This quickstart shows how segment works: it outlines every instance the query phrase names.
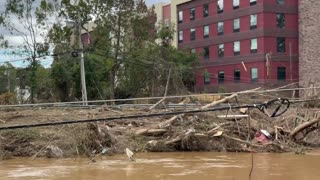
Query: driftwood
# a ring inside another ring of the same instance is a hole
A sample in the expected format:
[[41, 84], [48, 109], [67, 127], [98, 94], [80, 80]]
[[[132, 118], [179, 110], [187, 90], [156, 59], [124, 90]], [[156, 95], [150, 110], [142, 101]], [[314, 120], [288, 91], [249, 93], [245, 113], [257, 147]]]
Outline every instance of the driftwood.
[[220, 119], [230, 119], [228, 120], [239, 119], [246, 118], [250, 115], [218, 115], [217, 117]]
[[173, 144], [178, 142], [182, 140], [184, 138], [181, 136], [179, 136], [175, 138], [165, 142], [164, 144], [167, 145]]
[[296, 127], [290, 134], [291, 135], [289, 135], [291, 139], [295, 139], [295, 136], [299, 133], [308, 128], [312, 126], [320, 121], [320, 118], [316, 119], [315, 119], [304, 123]]
[[211, 103], [201, 107], [200, 109], [204, 110], [205, 109], [209, 109], [207, 108], [213, 107], [220, 104], [232, 99], [238, 96], [238, 93], [234, 93], [236, 94], [231, 94], [233, 95], [229, 96], [217, 101], [215, 101]]
[[165, 121], [159, 124], [158, 125], [159, 128], [163, 128], [168, 126], [174, 122], [178, 117], [181, 117], [185, 115], [183, 114], [178, 115], [174, 116], [168, 120]]
[[161, 135], [167, 132], [167, 130], [165, 129], [142, 129], [140, 130], [139, 130], [134, 134], [139, 135], [154, 136]]
[[134, 153], [128, 148], [126, 148], [125, 151], [127, 156], [129, 160], [133, 161], [137, 161], [136, 160], [134, 156]]
[[213, 123], [213, 124], [215, 127], [207, 132], [206, 134], [208, 134], [210, 136], [216, 133], [218, 129], [223, 128], [221, 127], [227, 124], [228, 124], [230, 123], [225, 123], [217, 124]]
[[[260, 88], [261, 87], [250, 90], [242, 91], [241, 92], [235, 93], [229, 96], [217, 101], [215, 101], [211, 103], [201, 107], [200, 110], [202, 110], [216, 106], [227, 101], [236, 97], [240, 94], [252, 92], [256, 91], [260, 89]], [[162, 128], [165, 127], [169, 126], [172, 123], [180, 116], [182, 116], [185, 114], [182, 114], [174, 116], [168, 120], [163, 122], [158, 125], [158, 127]]]

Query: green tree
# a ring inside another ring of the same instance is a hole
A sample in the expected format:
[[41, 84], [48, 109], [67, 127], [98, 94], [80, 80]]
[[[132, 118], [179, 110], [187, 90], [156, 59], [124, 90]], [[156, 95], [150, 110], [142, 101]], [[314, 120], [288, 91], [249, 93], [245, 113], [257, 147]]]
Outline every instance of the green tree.
[[28, 55], [28, 59], [27, 59], [30, 63], [28, 68], [31, 72], [30, 76], [31, 94], [31, 102], [34, 102], [34, 97], [37, 86], [36, 73], [37, 69], [39, 66], [39, 61], [38, 57], [48, 54], [49, 47], [49, 43], [44, 39], [42, 38], [46, 37], [47, 30], [49, 26], [50, 22], [49, 18], [52, 18], [52, 16], [55, 11], [57, 1], [53, 0], [51, 1], [43, 0], [39, 1], [31, 0], [7, 0], [5, 6], [5, 10], [1, 13], [0, 20], [0, 24], [8, 31], [13, 35], [19, 36], [23, 40], [23, 44], [21, 48], [24, 48]]
[[1, 65], [0, 66], [0, 94], [7, 92], [14, 92], [16, 83], [16, 68], [12, 65], [10, 63], [6, 63]]
[[[153, 95], [163, 95], [164, 89], [170, 69], [172, 70], [172, 75], [170, 81], [171, 93], [182, 93], [187, 91], [186, 85], [190, 90], [194, 80], [192, 68], [196, 59], [195, 55], [186, 52], [180, 51], [170, 45], [171, 40], [175, 31], [171, 28], [163, 27], [155, 32], [155, 14], [153, 8], [148, 9], [143, 0], [116, 0], [102, 1], [98, 0], [92, 1], [79, 1], [83, 4], [71, 4], [71, 2], [66, 0], [64, 6], [62, 14], [66, 17], [76, 20], [80, 14], [76, 12], [81, 10], [80, 22], [87, 22], [92, 17], [94, 17], [96, 26], [94, 30], [91, 34], [94, 40], [85, 50], [85, 61], [87, 85], [88, 96], [90, 99], [105, 98], [122, 98]], [[52, 77], [57, 88], [66, 95], [72, 94], [76, 97], [80, 97], [75, 89], [79, 89], [80, 76], [76, 69], [80, 67], [75, 59], [73, 62], [69, 54], [57, 57], [56, 56], [52, 69]], [[70, 34], [66, 33], [68, 29], [60, 26], [56, 26], [56, 30], [52, 30], [53, 37], [49, 38], [56, 41], [55, 51], [60, 53], [70, 48], [71, 44], [58, 44], [63, 39], [67, 39]], [[154, 42], [156, 38], [161, 39], [162, 43], [158, 44]], [[60, 96], [64, 100], [68, 98]], [[84, 30], [85, 26], [81, 23]], [[69, 93], [72, 91], [76, 93]]]

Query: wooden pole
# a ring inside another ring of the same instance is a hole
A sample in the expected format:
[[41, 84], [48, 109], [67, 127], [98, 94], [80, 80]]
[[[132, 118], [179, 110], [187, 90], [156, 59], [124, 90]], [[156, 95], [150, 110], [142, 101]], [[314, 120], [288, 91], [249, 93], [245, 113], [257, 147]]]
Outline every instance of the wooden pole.
[[292, 83], [293, 79], [293, 74], [292, 70], [293, 72], [292, 61], [292, 45], [290, 41], [289, 47], [290, 51], [290, 56], [289, 54], [290, 58], [290, 80]]

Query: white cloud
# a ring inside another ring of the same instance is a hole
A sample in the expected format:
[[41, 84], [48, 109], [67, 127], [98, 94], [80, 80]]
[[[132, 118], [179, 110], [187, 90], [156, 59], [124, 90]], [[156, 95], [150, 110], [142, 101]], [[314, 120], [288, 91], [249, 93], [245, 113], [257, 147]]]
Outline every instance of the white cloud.
[[146, 0], [146, 4], [149, 5], [150, 5], [162, 2], [168, 2], [171, 0]]

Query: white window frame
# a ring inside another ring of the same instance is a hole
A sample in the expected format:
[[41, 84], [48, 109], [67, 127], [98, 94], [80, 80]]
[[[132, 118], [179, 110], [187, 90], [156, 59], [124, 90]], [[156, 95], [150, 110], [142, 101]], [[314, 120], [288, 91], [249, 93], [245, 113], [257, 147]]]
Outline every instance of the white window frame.
[[257, 81], [259, 77], [259, 72], [258, 68], [254, 67], [252, 68], [251, 69], [251, 80], [253, 81]]
[[241, 48], [240, 47], [240, 41], [235, 41], [234, 44], [234, 54], [236, 52], [240, 52]]
[[233, 0], [233, 7], [236, 7], [240, 5], [240, 0]]
[[183, 31], [179, 31], [179, 34], [178, 41], [182, 42], [183, 40]]
[[222, 33], [220, 31], [221, 29], [223, 34], [224, 32], [224, 22], [220, 21], [222, 22], [218, 22], [218, 33]]
[[251, 39], [250, 50], [257, 50], [258, 48], [258, 42], [257, 38], [253, 38], [255, 39]]
[[[195, 28], [191, 28], [190, 31], [190, 40], [195, 40], [196, 38], [196, 29]], [[191, 36], [194, 31], [194, 39], [191, 39]]]
[[183, 22], [183, 11], [179, 11], [178, 14], [178, 22]]
[[253, 14], [251, 15], [250, 16], [250, 26], [257, 26], [257, 23], [258, 19], [257, 14]]
[[223, 11], [224, 9], [224, 0], [218, 0], [217, 3], [217, 5], [220, 9], [221, 10]]
[[[240, 29], [240, 18], [236, 18], [238, 19], [234, 19], [233, 28], [234, 30], [239, 29]], [[238, 27], [239, 28], [236, 28], [236, 24]]]
[[203, 35], [204, 37], [207, 36], [209, 37], [210, 31], [209, 25], [205, 25], [204, 27], [203, 25]]

